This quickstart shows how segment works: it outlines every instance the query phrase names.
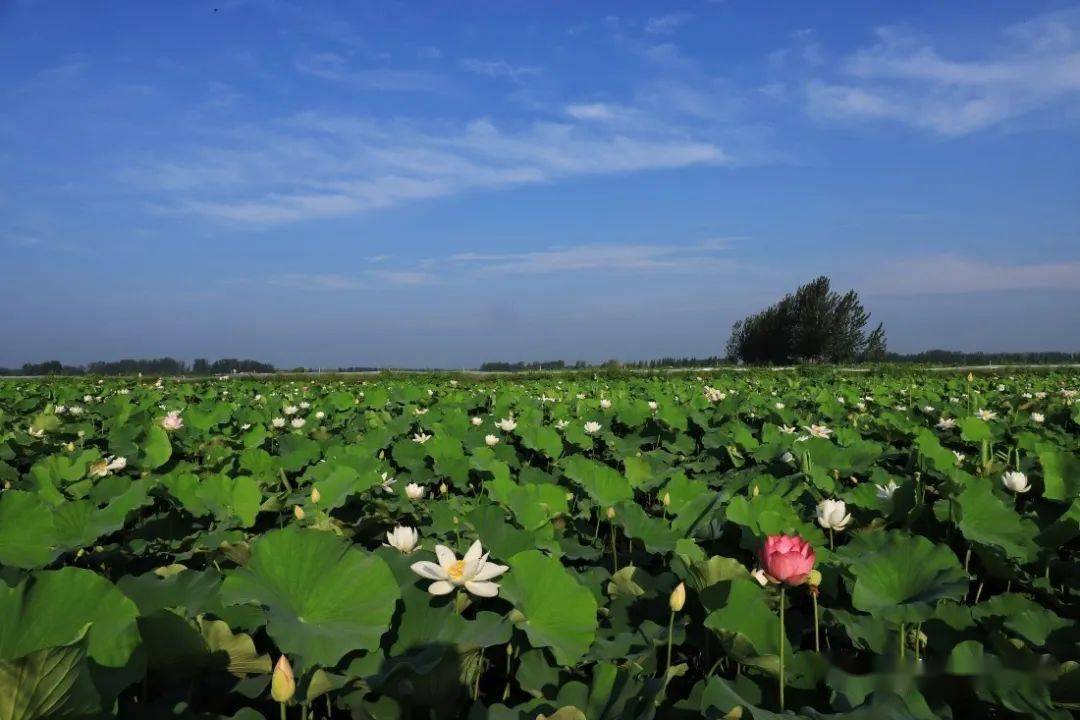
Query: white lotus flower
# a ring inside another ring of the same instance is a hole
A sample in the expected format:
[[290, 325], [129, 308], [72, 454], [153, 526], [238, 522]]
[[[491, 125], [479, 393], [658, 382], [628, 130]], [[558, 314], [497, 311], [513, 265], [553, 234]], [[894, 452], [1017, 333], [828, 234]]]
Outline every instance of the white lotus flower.
[[558, 430], [563, 430], [569, 425], [569, 421], [562, 419], [564, 420], [559, 420], [554, 424]]
[[500, 440], [499, 437], [492, 434], [489, 434], [484, 437], [485, 442], [488, 447], [492, 447], [498, 444]]
[[56, 405], [53, 412], [57, 415], [63, 415], [68, 409], [63, 405]]
[[285, 418], [276, 417], [272, 419], [271, 423], [274, 428], [281, 428], [285, 426], [286, 422]]
[[704, 393], [708, 401], [714, 403], [719, 402], [725, 399], [727, 394], [713, 387], [706, 385], [704, 388]]
[[980, 409], [975, 413], [977, 417], [985, 421], [988, 421], [996, 419], [997, 415], [995, 412], [988, 410], [984, 409]]
[[796, 428], [786, 425], [782, 425], [779, 429], [782, 433], [791, 435], [796, 433]]
[[1030, 416], [1032, 422], [1039, 424], [1043, 423], [1045, 420], [1045, 416], [1041, 413], [1036, 412], [1032, 412]]
[[[161, 421], [161, 426], [168, 431], [173, 431], [181, 429], [183, 426], [183, 421], [179, 411], [173, 410], [175, 411], [169, 411]], [[72, 408], [73, 413], [76, 408]]]
[[422, 486], [416, 483], [409, 483], [405, 489], [407, 497], [412, 500], [419, 500], [423, 498], [427, 490]]
[[315, 413], [315, 418], [319, 420], [321, 420], [325, 418], [325, 412], [320, 410]]
[[299, 417], [292, 419], [290, 424], [293, 428], [298, 429], [302, 428], [306, 423], [306, 419]]
[[505, 432], [510, 432], [517, 428], [517, 424], [512, 415], [507, 418], [500, 419], [496, 424], [497, 427]]
[[77, 416], [83, 414], [84, 410], [81, 406], [73, 406], [69, 408], [69, 413]]
[[283, 413], [286, 415], [292, 415], [298, 413], [298, 409], [295, 405], [290, 405], [283, 408]]
[[422, 432], [416, 433], [412, 436], [412, 441], [419, 444], [423, 444], [427, 442], [432, 436], [432, 435]]
[[658, 403], [655, 401], [648, 401], [648, 406], [651, 411], [655, 412], [658, 408]]
[[1027, 477], [1023, 472], [1017, 471], [1007, 471], [1002, 476], [1002, 483], [1007, 489], [1015, 493], [1027, 493], [1030, 489], [1030, 484]]
[[300, 408], [305, 409], [309, 409], [310, 407], [310, 403], [306, 401], [302, 401], [304, 402], [299, 403]]
[[483, 419], [479, 416], [475, 416], [471, 418], [471, 424], [474, 426], [479, 426], [483, 423]]
[[413, 410], [414, 415], [420, 416], [426, 414], [429, 410], [429, 408], [424, 408], [418, 407]]
[[965, 454], [957, 451], [953, 451], [954, 456], [958, 465], [962, 463], [965, 460], [966, 456]]
[[884, 485], [879, 484], [875, 484], [878, 499], [885, 500], [890, 500], [899, 487], [895, 481], [890, 479], [888, 483]]
[[396, 526], [393, 530], [386, 533], [387, 539], [387, 545], [396, 549], [403, 554], [407, 555], [413, 552], [416, 548], [418, 542], [419, 536], [417, 529], [406, 526]]
[[611, 402], [610, 400], [605, 398], [606, 399], [601, 399], [600, 403], [600, 407], [605, 410], [610, 408], [611, 406]]
[[600, 423], [593, 421], [589, 421], [584, 424], [584, 430], [586, 433], [591, 435], [599, 432], [602, 426]]
[[846, 511], [846, 505], [843, 501], [830, 499], [824, 499], [817, 505], [817, 521], [820, 526], [824, 528], [839, 531], [843, 531], [849, 523], [851, 519], [851, 515]]
[[780, 458], [782, 462], [789, 464], [794, 463], [795, 459], [791, 452], [785, 452]]
[[779, 410], [783, 410], [785, 408], [785, 404], [782, 402], [776, 402], [774, 405], [775, 409]]
[[809, 427], [804, 426], [811, 436], [824, 439], [827, 439], [834, 432], [826, 426], [813, 424]]
[[127, 459], [122, 456], [117, 456], [115, 457], [111, 457], [107, 459], [107, 469], [114, 472], [125, 468], [127, 464]]
[[381, 488], [384, 492], [389, 493], [394, 492], [392, 487], [396, 482], [396, 478], [392, 477], [388, 477], [388, 473], [384, 471], [381, 475]]
[[956, 427], [957, 423], [956, 419], [952, 418], [941, 417], [936, 425], [940, 429], [951, 429]]
[[463, 586], [468, 592], [481, 597], [493, 597], [499, 594], [499, 585], [491, 581], [506, 572], [509, 567], [487, 562], [488, 555], [484, 553], [480, 541], [476, 540], [471, 546], [462, 559], [458, 560], [454, 552], [450, 548], [437, 544], [434, 549], [439, 562], [420, 561], [413, 564], [410, 568], [420, 576], [434, 581], [428, 588], [428, 592], [434, 595], [446, 595]]

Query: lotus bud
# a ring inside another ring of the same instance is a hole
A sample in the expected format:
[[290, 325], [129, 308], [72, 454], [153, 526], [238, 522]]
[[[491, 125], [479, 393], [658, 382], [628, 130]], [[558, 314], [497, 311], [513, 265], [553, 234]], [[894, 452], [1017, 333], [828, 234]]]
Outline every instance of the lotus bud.
[[613, 507], [608, 507], [606, 511], [606, 517], [610, 520], [614, 519], [616, 515], [615, 511]]
[[446, 494], [448, 491], [448, 487], [446, 483], [445, 482], [440, 484], [439, 488], [440, 494]]
[[271, 683], [271, 696], [274, 701], [280, 703], [286, 703], [294, 696], [296, 688], [295, 680], [292, 668], [286, 656], [282, 655], [275, 666], [273, 671]]
[[293, 512], [296, 519], [299, 520], [304, 520], [305, 513], [302, 507], [298, 505], [296, 505]]
[[665, 492], [662, 498], [662, 503], [664, 507], [670, 506], [671, 500], [669, 492]]
[[682, 610], [684, 606], [686, 598], [686, 592], [685, 583], [681, 582], [679, 584], [672, 592], [669, 599], [669, 606], [673, 612], [678, 612]]
[[967, 376], [967, 382], [972, 382], [974, 378], [973, 373], [969, 371], [968, 375]]
[[313, 504], [318, 504], [321, 499], [321, 494], [317, 488], [318, 487], [313, 487], [311, 493], [310, 497]]

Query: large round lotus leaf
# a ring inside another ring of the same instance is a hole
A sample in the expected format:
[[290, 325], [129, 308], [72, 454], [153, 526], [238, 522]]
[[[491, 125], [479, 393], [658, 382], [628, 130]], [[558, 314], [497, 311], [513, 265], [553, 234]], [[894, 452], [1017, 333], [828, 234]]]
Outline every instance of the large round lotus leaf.
[[135, 604], [106, 579], [86, 569], [64, 568], [56, 571], [41, 571], [12, 587], [0, 585], [0, 659], [12, 660], [42, 649], [68, 644], [89, 624], [88, 653], [93, 663], [95, 682], [104, 697], [112, 697], [142, 675], [142, 656], [135, 654], [141, 640], [136, 622], [138, 611]]
[[282, 652], [300, 655], [306, 663], [332, 667], [347, 653], [358, 650], [374, 650], [387, 630], [399, 596], [397, 583], [383, 560], [360, 550], [338, 536], [326, 532], [291, 527], [267, 533], [253, 543], [248, 564], [232, 573], [221, 587], [224, 604], [257, 603], [266, 608], [268, 632]]
[[884, 541], [858, 556], [850, 569], [856, 578], [852, 599], [855, 608], [871, 613], [876, 617], [898, 623], [918, 622], [930, 618], [935, 601], [945, 598], [960, 599], [968, 588], [968, 579], [954, 554], [947, 545], [933, 543], [925, 538], [894, 531], [889, 533]]
[[70, 644], [38, 650], [16, 659], [0, 660], [0, 720], [25, 720], [91, 717], [100, 709], [101, 699], [92, 681], [86, 659], [86, 628], [82, 628]]
[[633, 492], [629, 480], [621, 473], [606, 465], [579, 455], [568, 457], [562, 464], [564, 475], [583, 487], [593, 500], [603, 507], [610, 507], [624, 500], [633, 499]]
[[597, 626], [597, 603], [591, 592], [579, 583], [558, 559], [546, 556], [537, 550], [526, 550], [509, 559], [510, 570], [504, 577], [502, 594], [513, 602], [524, 618], [521, 624], [533, 647], [550, 647], [559, 663], [566, 666], [574, 665], [587, 651], [595, 638]]
[[41, 498], [32, 493], [16, 490], [9, 490], [0, 495], [0, 564], [23, 568], [34, 568], [50, 563], [56, 554], [57, 536], [52, 510]]

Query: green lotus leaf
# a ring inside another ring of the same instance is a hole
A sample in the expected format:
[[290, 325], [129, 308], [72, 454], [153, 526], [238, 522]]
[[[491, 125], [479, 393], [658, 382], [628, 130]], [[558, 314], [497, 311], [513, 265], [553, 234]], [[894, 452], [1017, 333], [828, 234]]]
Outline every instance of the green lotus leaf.
[[509, 559], [510, 570], [504, 577], [501, 594], [512, 602], [524, 617], [519, 626], [525, 631], [533, 647], [550, 647], [558, 663], [565, 666], [572, 666], [585, 654], [596, 637], [597, 623], [597, 603], [592, 593], [578, 582], [571, 572], [564, 568], [557, 558], [547, 556], [536, 550], [526, 550]]
[[911, 623], [926, 620], [933, 614], [934, 604], [941, 599], [961, 599], [968, 588], [968, 578], [956, 557], [948, 546], [935, 544], [923, 537], [910, 535], [897, 531], [887, 532], [883, 541], [861, 553], [850, 568], [855, 580], [851, 603], [856, 608], [893, 623]]
[[579, 455], [574, 455], [562, 462], [564, 475], [581, 486], [597, 504], [604, 508], [613, 506], [624, 500], [633, 499], [633, 489], [625, 476], [608, 466]]
[[36, 494], [18, 490], [9, 490], [0, 494], [0, 564], [27, 569], [43, 566], [52, 561], [56, 555], [59, 542], [52, 509]]
[[221, 590], [224, 604], [256, 603], [265, 607], [268, 632], [282, 652], [300, 655], [305, 662], [330, 667], [351, 651], [376, 649], [389, 626], [399, 594], [398, 585], [384, 561], [355, 547], [335, 534], [292, 527], [268, 532], [253, 542], [249, 564], [232, 572], [226, 579]]
[[956, 498], [958, 525], [965, 538], [972, 542], [996, 548], [1009, 557], [1022, 562], [1032, 559], [1039, 550], [1035, 540], [1039, 528], [1031, 521], [1023, 518], [994, 494], [989, 483], [981, 479], [975, 479]]
[[[704, 623], [706, 627], [717, 632], [727, 652], [745, 664], [761, 668], [773, 673], [779, 672], [780, 626], [778, 613], [768, 606], [764, 589], [754, 580], [736, 579], [712, 586], [714, 591], [708, 605], [719, 608], [707, 615]], [[784, 642], [785, 656], [790, 656], [793, 651], [786, 636]]]
[[101, 709], [101, 698], [91, 679], [87, 658], [86, 627], [83, 627], [71, 643], [39, 649], [15, 659], [0, 659], [0, 720], [24, 720], [81, 718], [91, 716]]

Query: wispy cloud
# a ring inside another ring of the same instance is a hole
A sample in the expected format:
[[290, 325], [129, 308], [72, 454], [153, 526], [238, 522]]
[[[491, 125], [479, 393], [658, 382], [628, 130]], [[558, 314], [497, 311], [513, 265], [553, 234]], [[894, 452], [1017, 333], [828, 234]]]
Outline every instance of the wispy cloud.
[[462, 68], [473, 73], [493, 78], [507, 78], [516, 83], [522, 82], [527, 78], [541, 74], [543, 69], [537, 66], [528, 66], [514, 65], [502, 60], [485, 60], [473, 58], [466, 58], [461, 61]]
[[1080, 10], [1047, 14], [1007, 29], [1001, 39], [979, 57], [958, 60], [944, 55], [928, 41], [900, 28], [886, 27], [877, 29], [877, 43], [852, 54], [842, 62], [837, 79], [813, 78], [806, 87], [810, 113], [822, 118], [849, 120], [890, 120], [946, 136], [960, 136], [1016, 120], [1036, 110], [1080, 104]]
[[734, 262], [723, 253], [729, 247], [729, 240], [721, 238], [693, 244], [630, 244], [612, 245], [590, 244], [552, 248], [538, 251], [511, 253], [457, 253], [448, 259], [456, 268], [483, 274], [514, 275], [534, 275], [582, 272], [699, 275], [731, 268]]
[[243, 224], [264, 225], [308, 219], [353, 215], [423, 199], [447, 196], [471, 190], [550, 182], [573, 176], [632, 172], [704, 164], [732, 164], [732, 159], [714, 142], [689, 138], [678, 128], [614, 131], [588, 124], [538, 122], [510, 131], [485, 118], [451, 129], [423, 130], [408, 122], [363, 120], [311, 112], [256, 127], [238, 127], [221, 135], [218, 141], [185, 148], [174, 157], [127, 171], [129, 181], [156, 184], [163, 192], [154, 207], [159, 211], [200, 216]]
[[868, 295], [885, 294], [908, 295], [941, 294], [1041, 289], [1075, 290], [1080, 287], [1080, 261], [1070, 260], [1039, 263], [1009, 263], [993, 262], [947, 254], [895, 260], [877, 269], [870, 269], [865, 273], [874, 277], [873, 283], [863, 291]]
[[322, 52], [296, 60], [295, 67], [300, 73], [358, 89], [378, 91], [433, 92], [448, 90], [446, 78], [430, 72], [406, 69], [380, 68], [355, 68], [346, 57], [332, 52]]
[[680, 26], [689, 20], [692, 16], [687, 13], [674, 13], [649, 18], [646, 23], [644, 29], [646, 33], [655, 34], [669, 34], [673, 32]]

